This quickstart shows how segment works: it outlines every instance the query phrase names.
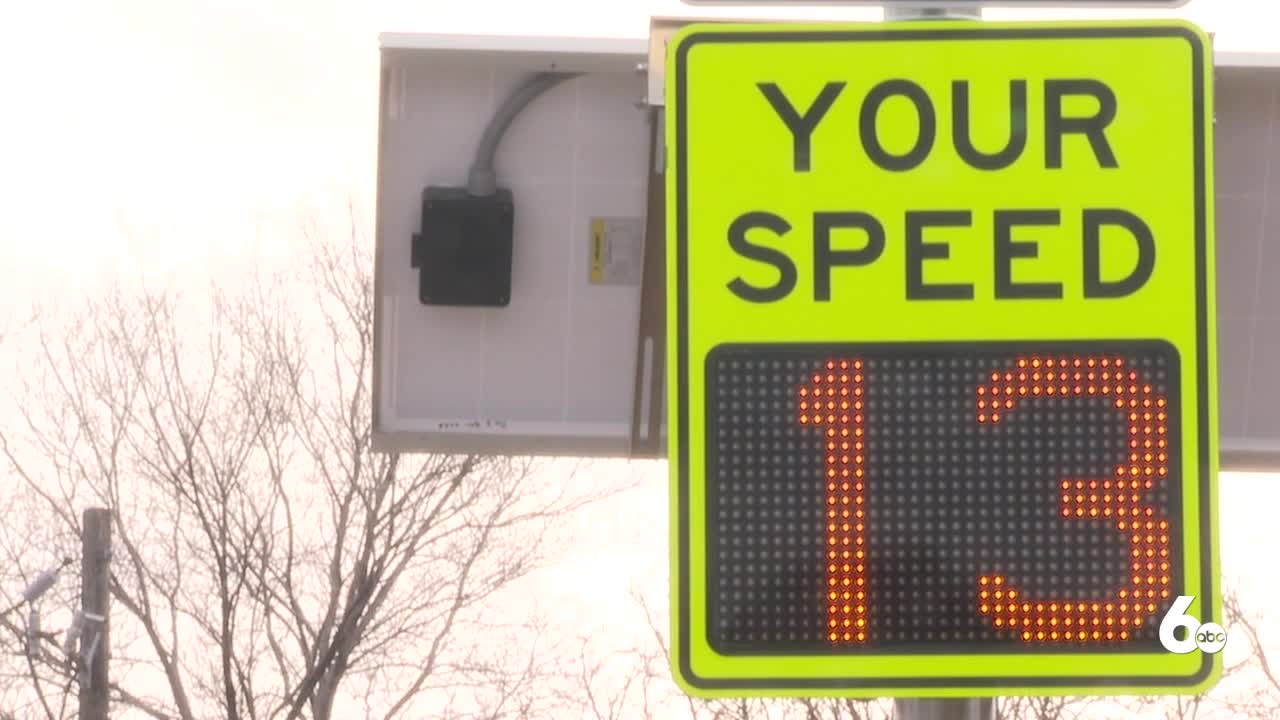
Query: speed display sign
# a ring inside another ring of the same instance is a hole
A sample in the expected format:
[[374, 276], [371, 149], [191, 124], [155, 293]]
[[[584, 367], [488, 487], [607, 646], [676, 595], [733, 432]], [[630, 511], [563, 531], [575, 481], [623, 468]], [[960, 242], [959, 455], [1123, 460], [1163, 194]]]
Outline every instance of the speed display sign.
[[1158, 626], [1180, 596], [1192, 596], [1191, 612], [1204, 622], [1221, 621], [1214, 523], [1217, 449], [1212, 277], [1211, 68], [1205, 36], [1184, 22], [1129, 23], [915, 23], [871, 26], [693, 25], [670, 41], [668, 63], [668, 251], [673, 519], [673, 669], [680, 684], [694, 694], [939, 695], [1196, 692], [1215, 682], [1218, 655], [1165, 650]]

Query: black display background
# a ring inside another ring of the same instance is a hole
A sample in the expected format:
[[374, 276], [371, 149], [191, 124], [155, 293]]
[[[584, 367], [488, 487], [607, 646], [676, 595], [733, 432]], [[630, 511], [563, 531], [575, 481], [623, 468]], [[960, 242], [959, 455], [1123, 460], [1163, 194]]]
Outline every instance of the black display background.
[[[1158, 599], [1152, 618], [1126, 642], [1026, 643], [1014, 632], [996, 629], [978, 610], [977, 577], [1000, 571], [1031, 600], [1105, 601], [1128, 585], [1128, 536], [1116, 529], [1115, 519], [1062, 518], [1059, 482], [1110, 478], [1128, 455], [1128, 420], [1106, 397], [1026, 398], [998, 426], [976, 422], [976, 391], [994, 372], [1012, 369], [1019, 357], [1120, 357], [1169, 402], [1169, 475], [1144, 494], [1143, 503], [1171, 522], [1172, 588], [1182, 587], [1179, 366], [1176, 351], [1164, 342], [1072, 343], [857, 345], [724, 345], [712, 351], [707, 358], [707, 532], [709, 641], [723, 654], [981, 652], [1159, 651], [1156, 628], [1174, 598]], [[865, 379], [869, 640], [861, 645], [833, 645], [826, 640], [825, 529], [826, 469], [823, 430], [799, 423], [799, 391], [828, 360], [863, 360]]]

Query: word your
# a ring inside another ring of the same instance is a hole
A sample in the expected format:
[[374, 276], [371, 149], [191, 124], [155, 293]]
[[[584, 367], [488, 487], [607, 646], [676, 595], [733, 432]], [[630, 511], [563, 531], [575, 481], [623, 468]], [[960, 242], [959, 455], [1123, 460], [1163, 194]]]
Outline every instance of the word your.
[[[868, 92], [860, 107], [858, 134], [865, 153], [878, 166], [885, 171], [902, 172], [917, 168], [926, 161], [934, 149], [938, 134], [936, 100], [920, 85], [904, 79], [882, 81]], [[1091, 79], [1049, 79], [1044, 82], [1044, 165], [1047, 170], [1063, 168], [1063, 137], [1070, 134], [1085, 136], [1098, 167], [1115, 168], [1120, 165], [1105, 132], [1117, 114], [1117, 99], [1113, 90], [1103, 82]], [[1027, 144], [1028, 118], [1028, 94], [1026, 80], [1015, 79], [1010, 82], [1009, 120], [1010, 138], [1001, 149], [990, 153], [976, 148], [972, 138], [969, 83], [963, 80], [953, 81], [951, 96], [951, 140], [956, 153], [972, 168], [982, 170], [999, 170], [1010, 166], [1021, 157]], [[812, 161], [812, 137], [816, 128], [846, 87], [845, 82], [833, 81], [827, 83], [810, 106], [802, 112], [776, 83], [759, 83], [758, 88], [792, 136], [793, 170], [798, 173], [811, 171]], [[883, 104], [897, 96], [913, 104], [918, 120], [918, 130], [911, 148], [902, 154], [886, 149], [878, 133], [878, 117]], [[1089, 96], [1097, 102], [1098, 110], [1090, 116], [1072, 117], [1064, 112], [1064, 99], [1070, 96]]]
[[[1196, 596], [1179, 596], [1173, 604], [1161, 623], [1159, 630], [1159, 638], [1162, 644], [1168, 651], [1178, 654], [1187, 654], [1198, 648], [1204, 652], [1212, 654], [1221, 651], [1226, 645], [1226, 630], [1221, 626], [1212, 622], [1201, 624], [1197, 618], [1186, 613]], [[1185, 635], [1180, 641], [1175, 635], [1176, 628], [1186, 628]]]

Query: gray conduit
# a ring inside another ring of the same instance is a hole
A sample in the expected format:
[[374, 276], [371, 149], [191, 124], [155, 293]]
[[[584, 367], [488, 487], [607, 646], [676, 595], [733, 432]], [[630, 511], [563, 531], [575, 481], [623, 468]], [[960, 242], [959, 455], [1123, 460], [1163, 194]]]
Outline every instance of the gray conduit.
[[497, 180], [494, 168], [494, 160], [498, 146], [504, 133], [518, 114], [533, 100], [546, 91], [563, 81], [577, 76], [577, 73], [542, 72], [534, 75], [515, 89], [492, 116], [477, 147], [474, 161], [469, 172], [468, 193], [473, 196], [490, 196], [497, 190]]

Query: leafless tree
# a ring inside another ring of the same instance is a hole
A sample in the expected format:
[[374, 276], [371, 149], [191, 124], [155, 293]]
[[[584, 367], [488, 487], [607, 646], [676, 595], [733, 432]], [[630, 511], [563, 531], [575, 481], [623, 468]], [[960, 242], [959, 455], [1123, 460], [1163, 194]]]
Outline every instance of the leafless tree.
[[1093, 716], [1090, 711], [1091, 699], [1060, 696], [1001, 697], [997, 703], [997, 717], [1001, 720], [1082, 720]]
[[878, 720], [892, 717], [892, 705], [886, 701], [847, 699], [802, 699], [791, 702], [803, 710], [803, 715], [796, 715], [804, 720]]
[[1229, 641], [1243, 639], [1244, 657], [1225, 670], [1224, 675], [1240, 677], [1239, 688], [1224, 688], [1227, 692], [1219, 693], [1218, 701], [1234, 716], [1260, 720], [1280, 717], [1280, 673], [1276, 670], [1280, 663], [1280, 618], [1276, 617], [1274, 608], [1267, 608], [1271, 614], [1249, 609], [1238, 593], [1228, 593], [1224, 596], [1225, 626], [1229, 635]]
[[[246, 273], [243, 287], [187, 295], [172, 288], [115, 289], [74, 309], [42, 315], [13, 392], [18, 420], [0, 430], [0, 447], [29, 500], [20, 512], [52, 524], [59, 547], [77, 547], [80, 509], [90, 504], [110, 507], [113, 521], [113, 703], [152, 718], [255, 720], [422, 717], [430, 706], [450, 718], [542, 717], [535, 631], [517, 608], [493, 606], [502, 593], [543, 559], [554, 520], [608, 491], [578, 485], [530, 460], [467, 456], [380, 454], [371, 449], [370, 390], [373, 338], [372, 260], [367, 239], [354, 222], [337, 242], [309, 227], [307, 261], [296, 271]], [[34, 705], [31, 717], [66, 718], [54, 697], [75, 671], [56, 648], [60, 639], [50, 632], [43, 660], [0, 660]], [[0, 529], [0, 539], [14, 556], [32, 556], [20, 522]], [[0, 648], [14, 648], [20, 627], [11, 621]], [[75, 588], [62, 587], [63, 602], [71, 602]]]

